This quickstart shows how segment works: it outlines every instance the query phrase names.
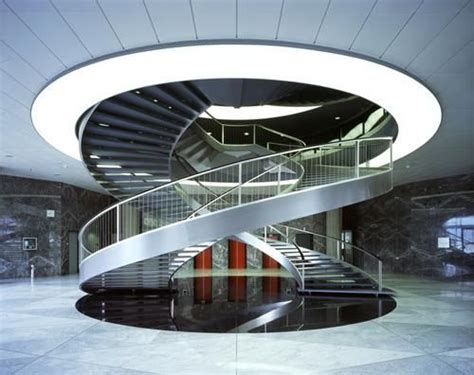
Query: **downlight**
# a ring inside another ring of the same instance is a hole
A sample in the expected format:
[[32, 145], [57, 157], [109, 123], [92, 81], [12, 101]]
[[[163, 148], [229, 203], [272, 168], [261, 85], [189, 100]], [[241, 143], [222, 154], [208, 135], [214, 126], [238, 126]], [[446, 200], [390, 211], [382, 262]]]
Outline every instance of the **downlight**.
[[[436, 133], [441, 121], [441, 108], [435, 96], [422, 84], [406, 74], [387, 66], [360, 58], [317, 49], [278, 45], [238, 44], [189, 45], [141, 51], [108, 58], [80, 67], [61, 76], [45, 87], [35, 99], [31, 113], [33, 124], [41, 136], [58, 150], [80, 161], [80, 151], [75, 132], [76, 122], [86, 110], [105, 99], [126, 91], [138, 91], [142, 87], [174, 82], [202, 79], [263, 79], [293, 82], [321, 86], [354, 94], [373, 102], [390, 112], [397, 122], [399, 130], [397, 139], [393, 147], [393, 160], [400, 159], [422, 146]], [[189, 61], [201, 61], [198, 65]]]

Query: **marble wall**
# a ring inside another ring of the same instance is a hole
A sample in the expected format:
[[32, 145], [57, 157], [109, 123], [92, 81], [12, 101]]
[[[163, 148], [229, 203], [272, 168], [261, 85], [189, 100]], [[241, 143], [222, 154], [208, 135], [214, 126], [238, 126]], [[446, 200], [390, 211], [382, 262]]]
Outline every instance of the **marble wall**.
[[[31, 265], [35, 265], [35, 276], [49, 276], [67, 273], [68, 267], [68, 235], [70, 231], [78, 232], [83, 224], [101, 210], [113, 202], [113, 198], [75, 187], [66, 184], [0, 175], [0, 279], [28, 277]], [[37, 237], [37, 250], [25, 251], [22, 246], [23, 237]], [[47, 216], [47, 210], [54, 211], [54, 216]]]
[[[422, 275], [435, 278], [472, 278], [474, 274], [474, 206], [474, 174], [470, 174], [409, 184], [397, 187], [391, 192], [380, 197], [355, 205], [344, 208], [343, 215], [343, 228], [353, 231], [354, 244], [378, 255], [382, 258], [385, 272]], [[438, 244], [439, 238], [444, 239], [447, 245]]]

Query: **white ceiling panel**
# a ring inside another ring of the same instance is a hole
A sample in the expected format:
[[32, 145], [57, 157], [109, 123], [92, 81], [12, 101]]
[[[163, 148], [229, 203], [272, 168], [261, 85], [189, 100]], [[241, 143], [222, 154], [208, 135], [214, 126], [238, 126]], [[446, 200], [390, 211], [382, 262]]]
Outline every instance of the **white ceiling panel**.
[[436, 91], [440, 92], [440, 100], [442, 105], [446, 108], [461, 108], [466, 109], [474, 106], [474, 76], [471, 71], [467, 71], [467, 72], [460, 74], [441, 73], [433, 74], [428, 81], [428, 85]]
[[439, 68], [438, 73], [445, 73], [449, 72], [454, 73], [461, 73], [471, 71], [472, 74], [474, 71], [474, 40], [465, 46], [455, 55], [450, 58], [444, 65]]
[[90, 53], [86, 50], [72, 30], [50, 2], [44, 0], [40, 1], [22, 0], [10, 0], [5, 2], [28, 27], [40, 38], [65, 66], [71, 66], [79, 62], [91, 57]]
[[196, 34], [194, 28], [191, 8], [189, 0], [173, 0], [157, 1], [149, 0], [144, 2], [148, 9], [161, 42], [170, 42], [182, 40], [196, 40]]
[[351, 50], [374, 57], [379, 57], [385, 50], [411, 16], [419, 6], [422, 0], [379, 0], [376, 4], [365, 24], [352, 45]]
[[20, 82], [31, 91], [36, 92], [40, 89], [46, 84], [46, 80], [21, 59], [17, 58], [15, 59], [11, 59], [0, 63], [0, 70], [5, 72], [9, 74], [13, 77]]
[[282, 0], [240, 0], [238, 3], [237, 15], [238, 19], [238, 28], [237, 33], [239, 38], [256, 38], [275, 39], [276, 37], [279, 20], [282, 7]]
[[32, 32], [18, 19], [16, 15], [12, 13], [4, 3], [0, 3], [1, 31], [0, 38], [18, 54], [28, 61], [32, 61], [37, 69], [45, 76], [53, 76], [63, 70], [64, 66]]
[[108, 20], [102, 12], [97, 2], [90, 0], [51, 0], [58, 10], [94, 57], [121, 50], [122, 46]]
[[192, 4], [197, 31], [198, 39], [207, 39], [234, 38], [236, 35], [236, 1], [232, 0], [192, 0]]
[[316, 1], [312, 0], [286, 0], [284, 4], [280, 25], [278, 32], [278, 38], [280, 39], [300, 42], [313, 43], [329, 4], [329, 0]]
[[5, 92], [10, 96], [15, 99], [19, 102], [23, 104], [26, 108], [30, 108], [30, 104], [34, 98], [34, 94], [29, 90], [23, 86], [9, 75], [1, 71], [0, 72], [1, 90]]
[[0, 91], [0, 108], [9, 113], [13, 113], [23, 121], [28, 122], [30, 121], [30, 115], [29, 108], [22, 103], [17, 100], [4, 91]]
[[418, 56], [407, 68], [416, 74], [421, 78], [426, 78], [434, 72], [459, 51], [474, 39], [474, 13], [465, 8], [464, 11], [457, 15], [455, 19], [446, 26], [441, 32]]
[[142, 0], [100, 0], [99, 3], [110, 21], [125, 48], [132, 48], [144, 46], [153, 45], [159, 42], [152, 24]]
[[316, 41], [316, 45], [330, 46], [336, 48], [346, 49], [350, 47], [357, 34], [361, 28], [375, 3], [375, 0], [332, 0], [318, 34]]
[[[5, 44], [1, 43], [0, 44], [0, 63], [2, 63], [10, 61], [18, 57], [14, 54], [11, 49], [8, 48]], [[1, 29], [0, 29], [2, 33], [3, 36], [3, 30]]]
[[406, 67], [420, 52], [424, 48], [436, 37], [466, 4], [466, 0], [425, 0], [422, 5], [383, 55], [383, 59], [399, 66]]

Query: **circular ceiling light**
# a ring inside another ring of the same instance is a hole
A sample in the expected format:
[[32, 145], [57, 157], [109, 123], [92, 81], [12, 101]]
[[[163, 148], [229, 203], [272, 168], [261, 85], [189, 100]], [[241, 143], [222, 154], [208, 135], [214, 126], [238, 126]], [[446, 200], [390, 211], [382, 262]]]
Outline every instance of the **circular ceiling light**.
[[216, 105], [211, 107], [199, 117], [209, 119], [211, 118], [208, 113], [217, 119], [222, 120], [244, 121], [247, 120], [258, 120], [282, 117], [307, 112], [321, 107], [320, 105], [316, 106], [301, 106], [297, 107], [269, 105], [255, 106], [249, 106], [237, 108], [225, 106], [218, 106]]
[[[45, 87], [35, 99], [31, 113], [33, 124], [42, 137], [61, 152], [80, 160], [80, 151], [75, 132], [76, 122], [86, 110], [105, 99], [121, 93], [152, 85], [200, 79], [239, 78], [277, 80], [316, 85], [347, 92], [364, 98], [377, 104], [387, 110], [396, 120], [399, 130], [393, 149], [393, 160], [400, 159], [423, 145], [436, 133], [441, 121], [441, 108], [435, 96], [417, 80], [393, 68], [360, 58], [321, 50], [291, 46], [252, 44], [211, 44], [207, 45], [192, 45], [153, 49], [102, 59], [64, 74]], [[192, 65], [191, 61], [201, 61]]]

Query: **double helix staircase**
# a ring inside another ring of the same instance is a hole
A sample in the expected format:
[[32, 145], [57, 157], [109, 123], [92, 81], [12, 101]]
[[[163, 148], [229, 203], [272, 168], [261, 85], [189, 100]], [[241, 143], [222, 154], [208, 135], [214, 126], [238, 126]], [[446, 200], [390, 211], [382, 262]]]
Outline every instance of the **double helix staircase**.
[[[176, 160], [174, 152], [180, 138], [196, 119], [211, 103], [190, 82], [150, 87], [122, 94], [102, 102], [83, 117], [79, 131], [83, 158], [91, 173], [102, 186], [121, 201], [100, 213], [84, 226], [80, 234], [80, 287], [90, 293], [112, 289], [162, 289], [168, 287], [175, 273], [188, 261], [221, 239], [234, 237], [258, 249], [275, 260], [294, 277], [300, 291], [305, 293], [320, 292], [382, 293], [381, 261], [370, 254], [351, 245], [351, 253], [360, 253], [350, 259], [340, 251], [348, 244], [321, 236], [313, 249], [301, 248], [291, 235], [299, 228], [278, 227], [278, 223], [285, 222], [369, 199], [392, 189], [391, 137], [359, 139], [274, 152], [204, 170], [173, 181], [171, 166]], [[270, 231], [278, 233], [281, 239], [276, 240], [264, 235]]]

